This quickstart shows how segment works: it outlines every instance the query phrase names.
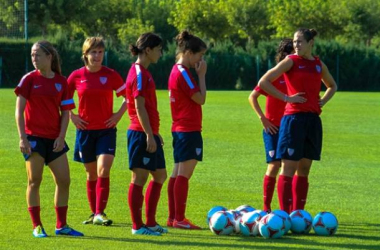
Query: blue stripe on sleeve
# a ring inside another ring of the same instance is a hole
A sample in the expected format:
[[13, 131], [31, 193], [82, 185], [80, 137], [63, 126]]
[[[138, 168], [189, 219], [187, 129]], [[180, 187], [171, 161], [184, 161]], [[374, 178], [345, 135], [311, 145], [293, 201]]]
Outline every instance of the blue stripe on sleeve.
[[74, 100], [72, 99], [67, 99], [69, 100], [64, 100], [61, 102], [61, 106], [67, 105], [74, 104]]
[[137, 88], [140, 92], [142, 89], [142, 75], [141, 70], [139, 65], [135, 64], [136, 73], [137, 77]]
[[187, 84], [190, 88], [190, 89], [194, 89], [194, 85], [191, 80], [188, 74], [187, 75], [187, 71], [180, 65], [178, 65], [178, 68], [185, 80]]

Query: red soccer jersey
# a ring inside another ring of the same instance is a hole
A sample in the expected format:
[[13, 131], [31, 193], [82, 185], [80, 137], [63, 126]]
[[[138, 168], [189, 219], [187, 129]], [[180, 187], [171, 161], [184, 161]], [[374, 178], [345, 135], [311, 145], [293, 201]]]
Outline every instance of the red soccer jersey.
[[157, 108], [157, 104], [156, 91], [155, 83], [149, 71], [139, 64], [135, 63], [131, 65], [126, 81], [126, 93], [128, 109], [128, 113], [131, 121], [129, 129], [144, 132], [143, 128], [138, 118], [135, 104], [135, 100], [139, 95], [145, 99], [145, 107], [148, 114], [150, 125], [154, 135], [158, 135], [159, 131], [159, 113]]
[[[270, 95], [269, 95], [258, 86], [256, 86], [255, 89], [257, 91], [261, 94], [266, 96], [266, 104], [265, 115], [268, 120], [276, 126], [280, 127], [281, 118], [283, 117], [286, 103], [285, 102], [274, 97]], [[287, 89], [284, 77], [283, 75], [276, 80], [272, 83], [274, 87], [275, 87], [280, 91], [285, 94], [287, 93]]]
[[303, 96], [308, 100], [304, 103], [287, 103], [285, 110], [285, 115], [293, 114], [303, 112], [308, 112], [320, 114], [321, 113], [321, 109], [319, 105], [319, 93], [321, 88], [322, 70], [322, 66], [321, 62], [318, 57], [314, 57], [314, 60], [305, 59], [297, 55], [291, 55], [287, 56], [293, 61], [293, 66], [288, 72], [284, 73], [285, 79], [287, 85], [287, 89], [288, 95], [293, 95], [300, 92], [306, 93]]
[[200, 91], [199, 87], [192, 77], [191, 73], [188, 68], [183, 65], [179, 64], [175, 64], [172, 69], [169, 79], [168, 85], [171, 108], [172, 120], [172, 132], [186, 132], [201, 131], [202, 127], [202, 111], [201, 106], [191, 99], [194, 94]]
[[76, 89], [79, 99], [79, 104], [78, 113], [81, 119], [87, 121], [86, 130], [92, 130], [107, 129], [105, 122], [113, 115], [113, 91], [115, 91], [118, 97], [125, 94], [125, 85], [120, 75], [115, 71], [102, 65], [102, 69], [97, 72], [91, 73], [85, 66], [72, 72], [68, 79], [70, 95], [72, 98]]
[[25, 110], [25, 130], [26, 134], [44, 138], [55, 139], [59, 136], [61, 125], [61, 115], [60, 111], [70, 110], [75, 108], [74, 101], [69, 96], [66, 78], [56, 73], [53, 78], [47, 78], [41, 75], [38, 70], [31, 71], [23, 77], [15, 90], [16, 96], [21, 95], [27, 100]]

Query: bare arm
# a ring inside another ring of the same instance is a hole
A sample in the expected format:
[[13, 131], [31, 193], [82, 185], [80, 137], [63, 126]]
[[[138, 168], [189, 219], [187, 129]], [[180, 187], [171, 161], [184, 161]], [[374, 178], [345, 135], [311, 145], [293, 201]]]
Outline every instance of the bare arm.
[[251, 106], [256, 113], [262, 124], [265, 130], [265, 132], [272, 134], [276, 134], [278, 130], [278, 128], [269, 121], [264, 114], [262, 110], [258, 101], [258, 97], [261, 95], [258, 91], [254, 90], [253, 90], [250, 95], [248, 99]]
[[207, 93], [206, 86], [205, 76], [207, 69], [207, 65], [206, 61], [202, 60], [197, 64], [195, 69], [197, 73], [199, 80], [199, 82], [200, 92], [198, 92], [192, 95], [191, 99], [198, 104], [202, 105], [205, 104], [206, 98], [206, 91]]
[[68, 126], [69, 120], [69, 111], [65, 110], [67, 111], [62, 111], [61, 116], [60, 131], [59, 135], [55, 140], [53, 146], [53, 152], [58, 152], [62, 150], [64, 148], [65, 144], [65, 138]]
[[326, 65], [322, 62], [322, 80], [327, 89], [324, 94], [320, 99], [319, 104], [321, 107], [325, 105], [333, 96], [337, 90], [337, 86], [335, 81], [331, 75]]
[[145, 98], [140, 96], [138, 96], [135, 100], [136, 111], [141, 125], [142, 126], [147, 137], [147, 146], [146, 150], [151, 153], [153, 153], [157, 150], [157, 146], [154, 137], [152, 129], [150, 125], [149, 117], [145, 107]]
[[15, 116], [18, 132], [20, 139], [19, 145], [20, 149], [21, 152], [25, 154], [31, 154], [31, 147], [29, 141], [27, 140], [27, 136], [25, 130], [25, 125], [24, 112], [26, 104], [26, 100], [23, 96], [19, 95], [18, 96], [16, 100], [16, 105]]

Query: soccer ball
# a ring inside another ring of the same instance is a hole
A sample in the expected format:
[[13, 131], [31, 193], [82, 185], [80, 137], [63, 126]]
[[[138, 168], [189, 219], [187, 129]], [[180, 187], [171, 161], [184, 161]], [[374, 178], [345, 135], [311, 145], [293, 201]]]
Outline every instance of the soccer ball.
[[314, 230], [317, 235], [330, 236], [335, 234], [337, 230], [338, 226], [338, 221], [337, 219], [332, 213], [328, 212], [320, 212], [315, 216], [313, 221], [312, 224]]
[[255, 208], [254, 208], [249, 205], [242, 205], [238, 207], [234, 210], [240, 211], [238, 212], [242, 213], [246, 213], [255, 211]]
[[300, 234], [306, 234], [310, 232], [312, 225], [312, 217], [309, 213], [304, 210], [295, 210], [290, 214], [291, 222], [291, 230], [293, 233]]
[[208, 226], [209, 225], [210, 219], [214, 213], [218, 212], [219, 211], [227, 211], [227, 208], [226, 208], [222, 206], [216, 206], [212, 208], [208, 211], [207, 216], [206, 222]]
[[275, 210], [271, 212], [281, 217], [284, 221], [285, 226], [285, 230], [283, 231], [285, 231], [284, 235], [285, 234], [290, 230], [292, 224], [291, 223], [291, 219], [288, 213], [282, 210]]
[[225, 211], [230, 214], [231, 214], [234, 220], [233, 219], [234, 228], [234, 232], [238, 234], [239, 232], [240, 234], [240, 220], [242, 216], [242, 215], [239, 211], [233, 210], [227, 210], [229, 211]]
[[210, 229], [214, 234], [219, 235], [227, 235], [231, 234], [234, 230], [234, 219], [231, 214], [226, 212], [227, 211], [218, 211], [211, 217], [209, 225]]
[[265, 214], [264, 213], [266, 212], [259, 210], [254, 210], [256, 211], [246, 213], [241, 217], [239, 225], [241, 233], [246, 236], [255, 236], [259, 235], [259, 222]]
[[285, 226], [283, 218], [273, 213], [270, 213], [262, 218], [259, 223], [259, 231], [261, 235], [265, 238], [279, 238], [283, 236], [285, 232]]

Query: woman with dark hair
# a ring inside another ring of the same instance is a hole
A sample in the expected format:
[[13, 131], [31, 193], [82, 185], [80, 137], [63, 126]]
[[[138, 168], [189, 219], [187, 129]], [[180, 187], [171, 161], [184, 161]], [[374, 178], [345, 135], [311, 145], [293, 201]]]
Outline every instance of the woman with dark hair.
[[[281, 121], [276, 157], [282, 159], [282, 167], [279, 178], [277, 188], [279, 199], [281, 209], [289, 213], [293, 210], [304, 209], [308, 191], [308, 176], [313, 160], [320, 160], [322, 145], [322, 125], [320, 117], [321, 109], [333, 96], [337, 90], [337, 86], [326, 65], [317, 57], [312, 55], [312, 50], [314, 43], [314, 38], [318, 33], [313, 29], [299, 29], [294, 33], [293, 44], [296, 54], [288, 56], [275, 67], [267, 72], [259, 81], [259, 87], [269, 94], [283, 101], [287, 102], [284, 115]], [[283, 74], [287, 85], [287, 94], [285, 94], [275, 88], [272, 83], [274, 81]], [[319, 96], [321, 85], [322, 81], [327, 88], [322, 97]]]
[[113, 114], [113, 92], [116, 92], [117, 97], [125, 95], [125, 85], [120, 75], [115, 71], [102, 65], [104, 56], [105, 44], [102, 37], [90, 37], [85, 40], [82, 49], [82, 56], [85, 66], [72, 72], [68, 79], [69, 87], [71, 98], [77, 90], [79, 101], [78, 114], [70, 113], [70, 118], [77, 129], [74, 156], [75, 161], [83, 163], [87, 174], [87, 196], [92, 214], [82, 223], [108, 226], [112, 224], [112, 220], [108, 219], [104, 211], [108, 203], [110, 182], [110, 172], [116, 152], [116, 126], [126, 110], [126, 104], [124, 100], [117, 112]]
[[[133, 56], [137, 56], [136, 62], [132, 64], [127, 77], [126, 84], [126, 94], [128, 106], [128, 112], [131, 122], [127, 133], [128, 141], [129, 168], [132, 172], [132, 177], [128, 195], [128, 201], [133, 224], [132, 227], [132, 234], [137, 235], [149, 235], [158, 236], [169, 231], [165, 228], [161, 227], [156, 221], [156, 211], [161, 192], [162, 186], [167, 177], [163, 148], [163, 140], [159, 133], [159, 115], [157, 107], [156, 89], [154, 80], [148, 69], [151, 63], [155, 64], [162, 55], [162, 40], [158, 35], [151, 33], [145, 33], [140, 36], [135, 45], [130, 45], [130, 50]], [[146, 190], [145, 199], [146, 225], [142, 221], [142, 208], [144, 200], [143, 192], [143, 188], [150, 174], [152, 178]]]
[[[202, 110], [201, 105], [205, 104], [206, 96], [206, 87], [205, 76], [207, 69], [207, 65], [203, 57], [207, 49], [207, 45], [198, 37], [191, 34], [187, 31], [183, 31], [176, 37], [177, 49], [177, 62], [173, 67], [169, 79], [168, 85], [171, 109], [172, 119], [173, 152], [175, 165], [168, 186], [169, 216], [167, 223], [168, 226], [182, 229], [202, 229], [185, 217], [185, 213], [189, 186], [189, 181], [198, 162], [202, 161], [203, 153], [203, 142], [201, 133], [202, 125]], [[199, 85], [193, 78], [189, 69], [194, 68], [198, 76]]]
[[69, 97], [66, 78], [61, 75], [59, 55], [54, 47], [48, 41], [39, 41], [32, 46], [31, 53], [32, 62], [36, 70], [30, 72], [23, 77], [15, 90], [17, 96], [16, 109], [16, 121], [20, 138], [20, 149], [24, 156], [26, 163], [26, 169], [28, 177], [28, 184], [26, 194], [28, 208], [33, 224], [33, 236], [38, 238], [47, 237], [40, 218], [40, 197], [39, 190], [43, 175], [44, 165], [49, 166], [56, 185], [54, 201], [57, 219], [55, 235], [83, 236], [83, 234], [69, 227], [66, 222], [68, 206], [70, 178], [69, 167], [66, 153], [69, 149], [65, 141], [65, 138], [69, 120], [69, 111], [75, 107], [73, 100]]
[[[263, 211], [271, 211], [271, 204], [276, 182], [276, 178], [281, 165], [281, 159], [276, 157], [276, 149], [278, 141], [278, 132], [280, 125], [281, 118], [283, 117], [286, 103], [283, 101], [269, 95], [264, 91], [260, 89], [260, 87], [256, 86], [249, 96], [249, 102], [261, 121], [264, 128], [263, 134], [266, 156], [266, 160], [268, 164], [266, 174], [264, 175], [263, 186], [263, 200], [264, 204]], [[284, 59], [288, 55], [292, 54], [294, 50], [293, 47], [293, 42], [291, 38], [287, 38], [282, 40], [278, 47], [276, 57], [276, 63], [278, 63]], [[287, 93], [284, 76], [281, 76], [272, 83], [278, 90], [285, 94]], [[259, 104], [258, 99], [260, 95], [266, 96], [266, 101], [265, 116]]]

